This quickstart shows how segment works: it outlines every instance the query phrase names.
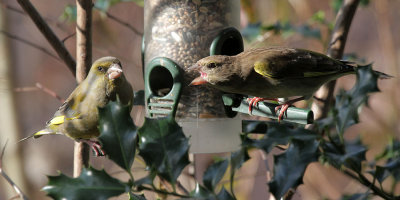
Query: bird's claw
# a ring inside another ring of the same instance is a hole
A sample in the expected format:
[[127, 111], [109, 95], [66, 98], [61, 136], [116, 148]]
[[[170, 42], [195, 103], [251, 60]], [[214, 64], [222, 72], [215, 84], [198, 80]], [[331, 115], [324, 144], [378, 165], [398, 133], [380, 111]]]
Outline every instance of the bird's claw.
[[257, 107], [258, 103], [261, 101], [269, 100], [274, 101], [279, 101], [276, 99], [264, 98], [258, 97], [254, 97], [252, 98], [247, 98], [247, 102], [249, 102], [249, 106], [248, 111], [249, 115], [252, 115], [252, 109], [253, 107]]
[[275, 112], [278, 112], [279, 110], [278, 122], [280, 122], [281, 121], [283, 117], [290, 105], [291, 104], [281, 104], [283, 105], [279, 105], [275, 107]]
[[99, 143], [100, 142], [89, 140], [83, 140], [83, 142], [84, 142], [90, 146], [93, 152], [96, 157], [103, 156], [107, 155], [106, 154], [105, 151], [104, 151]]

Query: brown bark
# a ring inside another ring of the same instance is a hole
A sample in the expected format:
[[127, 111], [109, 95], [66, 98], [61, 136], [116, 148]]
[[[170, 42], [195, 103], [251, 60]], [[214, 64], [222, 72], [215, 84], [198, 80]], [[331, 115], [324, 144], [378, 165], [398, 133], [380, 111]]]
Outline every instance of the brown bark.
[[[332, 35], [331, 41], [329, 47], [327, 51], [327, 55], [333, 58], [338, 59], [342, 58], [348, 34], [353, 17], [357, 9], [360, 0], [345, 0], [342, 5], [338, 13], [336, 19], [336, 23]], [[336, 82], [337, 81], [332, 81], [322, 86], [316, 93], [315, 96], [318, 100], [314, 101], [311, 108], [314, 112], [314, 116], [316, 120], [321, 119], [326, 117], [330, 109], [333, 98], [333, 94]]]
[[[77, 50], [77, 58], [76, 79], [78, 83], [79, 83], [85, 79], [90, 68], [92, 60], [92, 51], [91, 32], [92, 10], [92, 0], [76, 0], [77, 10], [77, 24], [76, 28]], [[90, 147], [86, 144], [82, 142], [75, 142], [74, 153], [74, 169], [73, 173], [74, 177], [78, 177], [81, 173], [83, 166], [88, 167], [89, 163], [89, 157]]]
[[76, 63], [75, 61], [64, 45], [55, 34], [44, 20], [42, 17], [30, 2], [29, 0], [17, 0], [17, 1], [20, 5], [30, 17], [35, 24], [39, 30], [47, 40], [56, 52], [58, 55], [64, 62], [73, 74], [75, 75], [75, 71]]

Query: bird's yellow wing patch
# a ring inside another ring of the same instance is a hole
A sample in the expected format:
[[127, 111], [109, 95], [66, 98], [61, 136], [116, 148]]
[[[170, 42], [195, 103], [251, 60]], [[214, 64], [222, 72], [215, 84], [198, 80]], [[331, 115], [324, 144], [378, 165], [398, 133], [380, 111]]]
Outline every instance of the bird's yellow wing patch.
[[261, 75], [264, 76], [272, 78], [273, 76], [270, 72], [270, 71], [269, 67], [268, 62], [267, 62], [258, 61], [254, 63], [254, 70]]
[[64, 123], [65, 116], [64, 115], [60, 115], [62, 116], [59, 116], [52, 118], [50, 122], [49, 123], [49, 124], [58, 125]]
[[51, 125], [59, 125], [65, 122], [65, 120], [70, 120], [77, 119], [81, 116], [80, 115], [74, 116], [76, 117], [66, 118], [65, 115], [61, 115], [61, 116], [54, 117], [49, 123]]

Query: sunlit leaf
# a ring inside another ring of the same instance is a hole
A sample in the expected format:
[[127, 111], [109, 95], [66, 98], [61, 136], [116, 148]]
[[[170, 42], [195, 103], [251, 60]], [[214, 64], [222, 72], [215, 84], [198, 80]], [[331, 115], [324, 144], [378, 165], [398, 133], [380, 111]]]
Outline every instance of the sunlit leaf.
[[109, 157], [112, 160], [121, 167], [126, 170], [129, 171], [133, 163], [136, 151], [137, 135], [137, 131], [132, 119], [130, 116], [130, 110], [128, 105], [124, 105], [119, 102], [110, 101], [104, 108], [99, 108], [99, 127], [100, 133], [99, 139], [102, 145], [103, 149]]
[[80, 176], [76, 178], [72, 178], [67, 176], [63, 174], [56, 176], [48, 176], [48, 184], [41, 189], [46, 192], [48, 196], [49, 196], [55, 199], [75, 200], [78, 199], [97, 199], [107, 199], [113, 196], [117, 196], [125, 192], [129, 191], [129, 186], [114, 178], [110, 176], [103, 170], [97, 170], [93, 168], [83, 168]]

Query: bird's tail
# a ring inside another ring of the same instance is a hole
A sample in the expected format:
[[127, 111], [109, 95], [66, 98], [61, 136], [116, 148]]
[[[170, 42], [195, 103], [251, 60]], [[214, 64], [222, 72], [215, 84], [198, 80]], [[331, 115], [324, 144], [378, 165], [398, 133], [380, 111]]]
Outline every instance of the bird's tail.
[[[341, 60], [342, 63], [349, 67], [352, 67], [353, 69], [360, 68], [371, 67], [372, 69], [372, 63], [365, 65], [359, 65], [354, 62]], [[374, 70], [371, 70], [375, 73], [374, 74], [378, 75], [378, 78], [381, 79], [389, 79], [394, 77], [385, 73]]]
[[47, 128], [44, 129], [39, 131], [33, 134], [18, 141], [18, 143], [24, 141], [33, 137], [34, 139], [35, 137], [35, 139], [40, 137], [44, 135], [50, 135], [57, 134], [57, 133]]

